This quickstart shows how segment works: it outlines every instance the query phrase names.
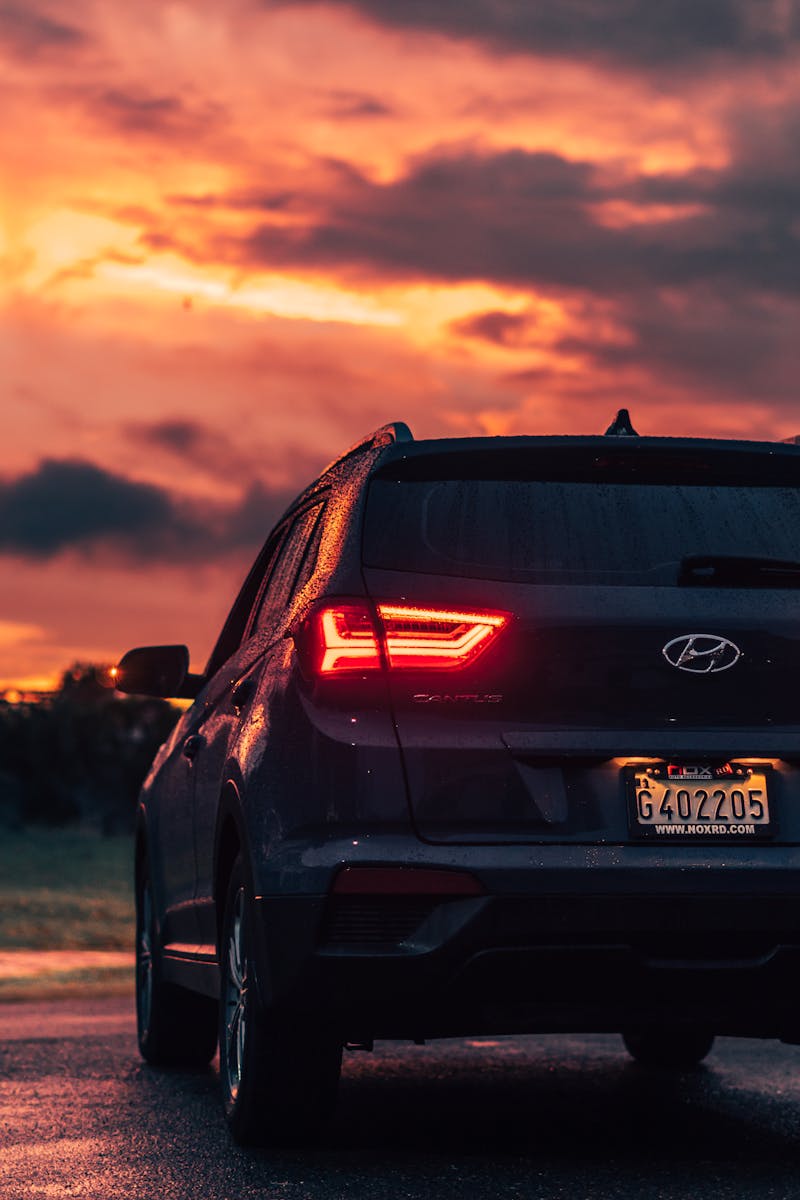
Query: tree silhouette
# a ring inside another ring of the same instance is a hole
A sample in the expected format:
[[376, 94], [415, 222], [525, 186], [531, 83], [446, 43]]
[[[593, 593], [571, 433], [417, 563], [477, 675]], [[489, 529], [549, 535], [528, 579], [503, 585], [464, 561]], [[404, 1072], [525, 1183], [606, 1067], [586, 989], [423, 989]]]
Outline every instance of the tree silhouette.
[[59, 690], [38, 700], [10, 703], [0, 700], [0, 823], [14, 826], [32, 824], [60, 825], [78, 823], [109, 833], [132, 830], [138, 792], [158, 746], [168, 737], [181, 712], [167, 701], [120, 695], [107, 687], [108, 667], [76, 661], [63, 673]]

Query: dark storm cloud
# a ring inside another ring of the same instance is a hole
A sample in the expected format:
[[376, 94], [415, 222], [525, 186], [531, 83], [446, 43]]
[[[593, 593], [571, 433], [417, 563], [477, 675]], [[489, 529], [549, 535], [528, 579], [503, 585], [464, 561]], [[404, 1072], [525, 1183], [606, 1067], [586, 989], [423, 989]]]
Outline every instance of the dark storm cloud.
[[[616, 336], [566, 336], [546, 347], [559, 360], [581, 360], [584, 370], [569, 377], [583, 388], [588, 378], [594, 388], [614, 380], [622, 389], [636, 379], [635, 393], [641, 395], [641, 375], [724, 402], [759, 402], [785, 414], [796, 409], [797, 380], [800, 375], [800, 342], [795, 335], [800, 322], [800, 301], [749, 296], [735, 292], [719, 296], [700, 285], [674, 297], [643, 296], [630, 306], [619, 307]], [[536, 346], [536, 317], [492, 311], [476, 314], [451, 326], [455, 333], [508, 347], [501, 316], [513, 321], [514, 349]], [[557, 370], [538, 366], [507, 372], [501, 382], [537, 388], [560, 378]]]
[[121, 86], [99, 87], [81, 82], [57, 85], [49, 94], [51, 102], [56, 105], [73, 107], [83, 112], [90, 121], [125, 138], [140, 138], [162, 142], [179, 152], [182, 146], [195, 147], [199, 141], [218, 133], [226, 114], [222, 106], [192, 96], [188, 98], [166, 91]]
[[[529, 280], [542, 270], [552, 274], [557, 265], [546, 267], [552, 251], [547, 241], [559, 229], [558, 241], [573, 240], [588, 221], [582, 210], [592, 194], [592, 166], [571, 162], [549, 153], [531, 154], [513, 149], [496, 155], [468, 154], [433, 156], [413, 167], [409, 174], [388, 184], [375, 183], [351, 170], [340, 175], [338, 189], [330, 194], [329, 206], [312, 225], [288, 229], [265, 225], [254, 233], [244, 247], [246, 256], [260, 265], [359, 266], [406, 276], [437, 276], [448, 279], [472, 278]], [[580, 270], [580, 264], [559, 263], [558, 273]]]
[[632, 366], [644, 367], [654, 378], [668, 380], [681, 385], [706, 388], [723, 397], [755, 399], [795, 409], [800, 365], [800, 342], [795, 334], [800, 322], [800, 302], [776, 304], [737, 294], [722, 298], [710, 295], [700, 287], [685, 294], [678, 305], [653, 296], [626, 313], [627, 335], [625, 344], [584, 343], [575, 338], [563, 339], [557, 349], [568, 356], [582, 355], [588, 365], [613, 371]]
[[259, 462], [258, 451], [249, 454], [241, 452], [225, 434], [198, 421], [181, 418], [168, 418], [155, 422], [138, 422], [129, 424], [126, 429], [128, 436], [138, 444], [168, 454], [180, 463], [194, 465], [204, 470], [207, 474], [228, 480], [249, 479], [257, 473]]
[[[796, 217], [800, 186], [794, 173], [796, 160], [763, 163], [756, 171], [744, 160], [725, 170], [615, 183], [605, 180], [592, 164], [568, 161], [555, 154], [510, 150], [495, 154], [461, 153], [440, 154], [415, 163], [407, 175], [384, 185], [350, 172], [322, 202], [325, 207], [315, 221], [289, 228], [263, 224], [237, 250], [249, 265], [268, 268], [309, 267], [409, 278], [437, 278], [448, 281], [482, 280], [525, 287], [583, 289], [616, 296], [662, 287], [686, 287], [700, 281], [723, 286], [741, 285], [795, 294], [800, 290], [800, 227]], [[639, 220], [620, 228], [602, 222], [602, 205], [620, 201], [638, 206]], [[666, 221], [660, 210], [664, 204], [694, 208]]]
[[87, 35], [79, 27], [53, 19], [36, 7], [28, 4], [2, 3], [0, 7], [0, 44], [16, 56], [27, 60], [44, 52], [78, 48], [88, 41]]
[[175, 194], [165, 197], [168, 203], [192, 209], [207, 210], [227, 209], [238, 211], [285, 212], [308, 206], [308, 199], [297, 192], [288, 190], [274, 192], [258, 190], [245, 190], [237, 192], [220, 194], [214, 193], [192, 194]]
[[292, 178], [292, 186], [249, 186], [227, 191], [195, 193], [174, 193], [164, 197], [169, 204], [198, 210], [264, 213], [288, 213], [313, 217], [319, 208], [319, 195], [326, 201], [338, 195], [348, 195], [363, 186], [364, 178], [357, 168], [344, 160], [328, 157], [313, 159]]
[[[784, 55], [788, 43], [800, 34], [799, 0], [576, 0], [416, 0], [327, 0], [329, 4], [356, 11], [385, 26], [444, 35], [460, 39], [483, 42], [495, 50], [577, 58], [596, 58], [646, 67], [667, 66], [684, 70], [720, 53], [743, 58]], [[296, 7], [300, 0], [269, 0], [270, 6]]]
[[183, 115], [183, 106], [179, 98], [172, 96], [150, 96], [134, 95], [116, 90], [109, 90], [98, 95], [96, 101], [98, 114], [103, 116], [126, 132], [162, 133], [165, 128], [172, 128], [176, 119]]
[[390, 116], [393, 112], [392, 108], [375, 96], [356, 91], [342, 90], [332, 90], [323, 95], [323, 108], [328, 116], [340, 120], [380, 117]]
[[527, 340], [535, 323], [529, 315], [522, 313], [512, 313], [499, 310], [489, 310], [452, 322], [450, 328], [457, 335], [506, 347], [514, 347]]
[[174, 516], [167, 496], [151, 485], [133, 482], [114, 475], [88, 462], [45, 460], [36, 470], [0, 487], [0, 547], [35, 557], [47, 557], [70, 545], [87, 543], [100, 538], [118, 539], [127, 542], [158, 535]]
[[94, 559], [123, 557], [137, 562], [214, 560], [232, 549], [258, 547], [289, 502], [291, 494], [253, 483], [237, 504], [229, 506], [183, 502], [160, 487], [127, 479], [88, 462], [77, 460], [44, 460], [34, 471], [0, 485], [0, 553], [14, 554], [33, 559], [48, 559], [68, 549], [82, 551]]
[[94, 116], [125, 134], [181, 139], [205, 129], [210, 114], [191, 111], [180, 97], [168, 94], [153, 95], [114, 89], [110, 89], [91, 96], [88, 105]]
[[147, 444], [165, 449], [176, 454], [187, 456], [206, 446], [209, 434], [206, 428], [198, 422], [181, 419], [173, 419], [131, 427], [132, 433], [140, 440]]

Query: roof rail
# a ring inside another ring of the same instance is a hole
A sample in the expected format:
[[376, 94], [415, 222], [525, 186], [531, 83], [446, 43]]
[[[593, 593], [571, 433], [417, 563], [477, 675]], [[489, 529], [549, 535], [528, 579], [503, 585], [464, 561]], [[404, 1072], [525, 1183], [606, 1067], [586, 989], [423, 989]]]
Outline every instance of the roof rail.
[[322, 474], [324, 474], [338, 464], [357, 453], [365, 451], [371, 448], [379, 448], [396, 442], [401, 443], [414, 441], [413, 435], [408, 425], [400, 420], [385, 425], [355, 443], [346, 451], [327, 465]]
[[637, 431], [633, 428], [628, 410], [624, 408], [619, 410], [612, 423], [605, 432], [605, 436], [630, 436], [639, 437]]

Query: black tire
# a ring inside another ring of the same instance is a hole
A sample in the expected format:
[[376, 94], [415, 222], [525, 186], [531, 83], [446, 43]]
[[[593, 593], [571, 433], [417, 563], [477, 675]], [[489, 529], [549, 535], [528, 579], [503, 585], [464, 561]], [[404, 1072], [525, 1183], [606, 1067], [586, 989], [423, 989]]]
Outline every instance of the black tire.
[[254, 968], [252, 906], [240, 859], [234, 866], [227, 891], [220, 944], [221, 991], [219, 1010], [220, 1079], [226, 1119], [234, 1140], [243, 1145], [308, 1142], [314, 1139], [334, 1108], [341, 1067], [342, 1047], [339, 1037], [318, 1023], [294, 1022], [264, 1011], [260, 1006]]
[[624, 1044], [629, 1054], [641, 1065], [661, 1069], [684, 1070], [698, 1066], [713, 1048], [714, 1036], [705, 1030], [689, 1028], [682, 1030], [678, 1028], [652, 1028], [644, 1031], [629, 1031], [622, 1034]]
[[136, 1002], [138, 1045], [143, 1058], [153, 1065], [207, 1066], [214, 1056], [217, 1040], [217, 1003], [212, 999], [166, 981], [162, 977], [157, 924], [148, 865], [146, 859], [139, 864], [136, 876]]

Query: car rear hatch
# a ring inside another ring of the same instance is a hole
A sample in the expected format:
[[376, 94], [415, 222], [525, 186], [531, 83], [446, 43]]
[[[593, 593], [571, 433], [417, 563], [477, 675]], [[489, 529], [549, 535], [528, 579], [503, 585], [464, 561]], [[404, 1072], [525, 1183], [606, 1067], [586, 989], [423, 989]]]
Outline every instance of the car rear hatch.
[[[791, 758], [800, 756], [800, 712], [794, 692], [800, 664], [800, 489], [800, 457], [795, 447], [618, 438], [510, 439], [407, 446], [391, 452], [371, 482], [364, 533], [364, 575], [383, 626], [392, 702], [414, 821], [421, 837], [433, 841], [621, 842], [666, 834], [650, 825], [673, 823], [679, 840], [725, 838], [739, 816], [745, 841], [776, 837], [779, 818], [781, 840], [800, 840], [800, 824], [786, 795], [796, 786]], [[764, 788], [769, 790], [768, 822], [757, 820], [760, 802], [747, 794]], [[727, 797], [698, 812], [702, 790]], [[654, 793], [663, 813], [644, 821]], [[730, 795], [739, 778], [745, 803]], [[705, 824], [717, 812], [718, 835]]]

